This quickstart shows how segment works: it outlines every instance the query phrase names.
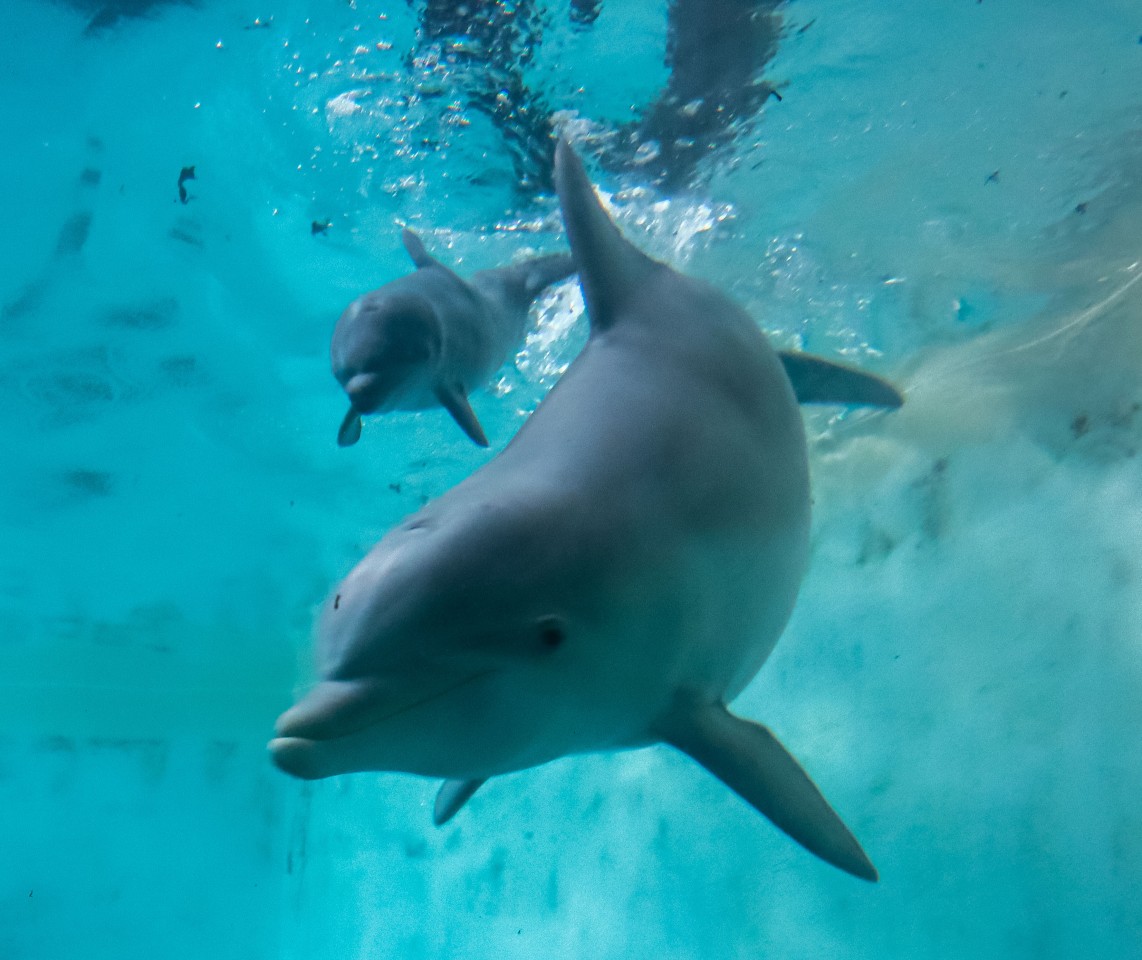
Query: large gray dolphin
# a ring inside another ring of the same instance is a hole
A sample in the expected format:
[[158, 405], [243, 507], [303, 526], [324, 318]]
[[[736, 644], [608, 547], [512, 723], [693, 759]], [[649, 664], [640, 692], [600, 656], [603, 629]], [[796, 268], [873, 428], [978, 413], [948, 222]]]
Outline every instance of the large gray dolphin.
[[505, 267], [478, 272], [466, 281], [428, 254], [420, 240], [411, 230], [405, 229], [401, 239], [418, 269], [354, 300], [339, 318], [331, 341], [332, 371], [350, 398], [350, 408], [339, 429], [338, 442], [343, 447], [357, 442], [361, 433], [361, 415], [396, 410], [417, 410], [443, 405], [473, 441], [484, 447], [489, 443], [466, 397], [501, 367], [522, 339], [531, 302], [545, 287], [574, 273], [573, 259], [566, 253], [530, 259]]
[[[725, 706], [750, 682], [768, 656], [790, 615], [807, 560], [810, 507], [806, 441], [795, 394], [785, 367], [750, 317], [715, 289], [648, 258], [623, 238], [600, 204], [577, 156], [560, 141], [554, 175], [592, 329], [584, 349], [509, 445], [491, 462], [387, 534], [331, 594], [318, 624], [320, 683], [279, 718], [270, 751], [281, 770], [309, 779], [362, 770], [395, 770], [445, 778], [434, 813], [438, 823], [450, 818], [485, 779], [573, 754], [669, 743], [695, 759], [801, 844], [834, 865], [868, 880], [878, 875], [860, 846], [803, 770], [767, 728], [732, 715]], [[843, 369], [838, 388], [827, 387], [829, 365], [798, 355], [819, 381], [810, 393], [842, 400], [861, 374]]]

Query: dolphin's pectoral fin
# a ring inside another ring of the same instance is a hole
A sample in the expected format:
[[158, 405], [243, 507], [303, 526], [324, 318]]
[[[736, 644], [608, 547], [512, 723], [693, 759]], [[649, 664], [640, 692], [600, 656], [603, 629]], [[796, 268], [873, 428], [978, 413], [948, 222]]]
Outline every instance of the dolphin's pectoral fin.
[[442, 386], [436, 387], [435, 394], [441, 405], [445, 408], [473, 442], [483, 447], [487, 447], [489, 443], [483, 430], [464, 392], [458, 387]]
[[695, 705], [674, 715], [661, 733], [664, 740], [701, 764], [797, 842], [829, 863], [860, 878], [876, 882], [878, 873], [858, 842], [802, 768], [767, 727], [732, 716], [721, 704]]
[[896, 408], [903, 404], [904, 398], [889, 382], [877, 376], [809, 354], [782, 350], [779, 355], [799, 403], [845, 404]]
[[355, 408], [350, 407], [339, 428], [337, 436], [338, 446], [345, 447], [356, 444], [360, 440], [362, 429], [362, 421]]
[[485, 781], [485, 779], [475, 779], [471, 780], [445, 780], [438, 791], [433, 812], [433, 821], [436, 826], [442, 826], [454, 817]]

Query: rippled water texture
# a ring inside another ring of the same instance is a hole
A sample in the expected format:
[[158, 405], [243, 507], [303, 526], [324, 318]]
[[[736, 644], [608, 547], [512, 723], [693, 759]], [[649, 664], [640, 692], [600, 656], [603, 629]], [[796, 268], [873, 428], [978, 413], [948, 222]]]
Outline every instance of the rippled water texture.
[[[766, 46], [752, 84], [685, 113], [709, 138], [689, 147], [684, 120], [663, 121], [662, 99], [687, 88], [663, 2], [499, 4], [479, 30], [453, 24], [443, 3], [8, 1], [0, 18], [0, 183], [7, 194], [0, 243], [0, 811], [0, 958], [660, 958], [1134, 958], [1142, 941], [1142, 456], [1142, 15], [1128, 0], [764, 4]], [[345, 404], [326, 360], [331, 326], [349, 300], [410, 268], [398, 235], [406, 222], [462, 273], [562, 247], [561, 225], [545, 179], [550, 129], [574, 138], [627, 234], [654, 255], [723, 287], [748, 308], [777, 343], [846, 359], [893, 378], [909, 395], [898, 414], [807, 410], [815, 504], [812, 563], [790, 627], [736, 709], [771, 725], [813, 773], [878, 864], [882, 882], [866, 886], [812, 859], [691, 762], [665, 748], [563, 761], [489, 783], [447, 828], [430, 826], [433, 785], [409, 776], [361, 774], [303, 786], [273, 770], [264, 752], [274, 718], [311, 679], [311, 621], [327, 589], [396, 521], [468, 474], [505, 444], [585, 341], [575, 285], [548, 293], [521, 353], [473, 403], [493, 445], [478, 451], [440, 410], [371, 422], [357, 448], [334, 443]]]

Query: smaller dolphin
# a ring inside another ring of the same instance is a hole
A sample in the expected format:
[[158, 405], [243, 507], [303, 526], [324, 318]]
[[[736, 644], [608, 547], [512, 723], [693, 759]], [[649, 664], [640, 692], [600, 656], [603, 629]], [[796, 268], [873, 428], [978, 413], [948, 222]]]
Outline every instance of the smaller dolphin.
[[350, 407], [338, 431], [338, 445], [352, 446], [361, 438], [361, 415], [443, 406], [476, 444], [487, 447], [488, 440], [467, 399], [470, 391], [483, 384], [506, 361], [522, 339], [531, 302], [543, 289], [575, 273], [574, 261], [568, 253], [529, 259], [510, 266], [482, 271], [465, 280], [431, 256], [415, 233], [405, 228], [401, 241], [418, 269], [354, 300], [339, 318], [331, 341], [332, 372], [349, 397]]

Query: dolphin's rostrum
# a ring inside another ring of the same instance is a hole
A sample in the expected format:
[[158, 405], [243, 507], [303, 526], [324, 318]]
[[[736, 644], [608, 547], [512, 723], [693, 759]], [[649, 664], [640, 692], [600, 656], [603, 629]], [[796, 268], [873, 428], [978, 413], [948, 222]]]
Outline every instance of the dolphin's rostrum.
[[560, 141], [554, 173], [563, 215], [592, 325], [587, 345], [510, 444], [491, 462], [387, 534], [340, 584], [324, 607], [319, 628], [319, 684], [278, 720], [272, 759], [285, 771], [306, 779], [364, 770], [397, 770], [445, 778], [433, 816], [440, 823], [454, 814], [485, 779], [571, 754], [669, 744], [690, 755], [801, 844], [830, 863], [863, 879], [876, 880], [876, 868], [807, 775], [768, 729], [730, 714], [726, 707], [758, 673], [789, 618], [808, 558], [809, 490], [805, 434], [786, 364], [799, 376], [808, 399], [896, 404], [900, 395], [855, 371], [839, 368], [797, 353], [781, 361], [751, 318], [718, 291], [647, 257], [623, 238], [604, 210], [572, 149]]
[[488, 441], [468, 401], [468, 393], [482, 385], [506, 361], [522, 340], [530, 304], [543, 289], [575, 272], [571, 256], [560, 254], [530, 259], [505, 267], [478, 272], [466, 281], [430, 255], [417, 235], [407, 228], [402, 233], [403, 244], [418, 269], [354, 300], [339, 318], [331, 341], [332, 371], [350, 398], [350, 407], [337, 434], [340, 446], [354, 445], [361, 436], [361, 415], [443, 406], [475, 443], [487, 447]]

